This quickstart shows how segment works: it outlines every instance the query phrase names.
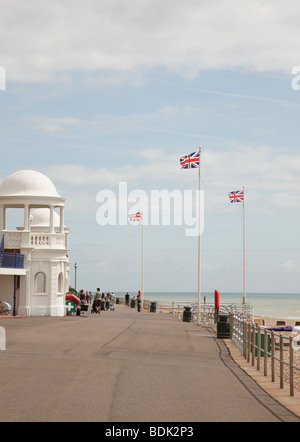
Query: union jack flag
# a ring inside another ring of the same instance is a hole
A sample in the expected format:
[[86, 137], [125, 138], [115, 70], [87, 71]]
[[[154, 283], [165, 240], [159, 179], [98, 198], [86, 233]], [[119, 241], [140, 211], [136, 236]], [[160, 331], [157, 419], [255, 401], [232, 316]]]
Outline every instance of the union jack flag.
[[238, 202], [243, 202], [244, 200], [244, 192], [242, 191], [233, 191], [228, 194], [230, 199], [231, 203]]
[[132, 214], [127, 215], [129, 216], [129, 220], [133, 222], [140, 221], [143, 219], [143, 216], [141, 212], [140, 211], [136, 212], [138, 213]]
[[199, 168], [199, 164], [200, 152], [198, 151], [199, 152], [194, 152], [189, 155], [181, 157], [180, 160], [180, 164], [182, 167], [184, 169]]

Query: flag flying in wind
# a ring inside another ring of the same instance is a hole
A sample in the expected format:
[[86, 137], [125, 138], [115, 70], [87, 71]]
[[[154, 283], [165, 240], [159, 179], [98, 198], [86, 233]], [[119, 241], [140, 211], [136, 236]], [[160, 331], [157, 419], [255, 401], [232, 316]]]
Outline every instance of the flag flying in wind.
[[180, 160], [180, 164], [182, 167], [184, 169], [199, 168], [199, 162], [200, 152], [198, 151], [196, 152], [194, 152], [189, 155], [181, 157]]
[[243, 202], [244, 200], [244, 192], [242, 191], [233, 191], [228, 194], [230, 199], [231, 203], [238, 202]]
[[143, 219], [142, 213], [140, 211], [136, 212], [138, 213], [132, 214], [127, 215], [129, 216], [129, 220], [133, 222], [140, 221]]

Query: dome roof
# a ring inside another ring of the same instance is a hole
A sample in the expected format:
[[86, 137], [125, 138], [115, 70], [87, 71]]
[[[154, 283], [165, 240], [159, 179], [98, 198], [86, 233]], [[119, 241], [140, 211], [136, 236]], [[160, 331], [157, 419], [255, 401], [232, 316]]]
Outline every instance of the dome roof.
[[45, 175], [39, 172], [32, 170], [22, 170], [12, 174], [5, 179], [0, 186], [0, 197], [7, 196], [28, 196], [51, 197], [60, 197], [54, 185], [50, 179]]
[[[50, 210], [47, 208], [40, 208], [32, 211], [31, 214], [30, 219], [30, 223], [31, 227], [38, 226], [40, 227], [45, 226], [50, 226]], [[54, 217], [54, 227], [58, 227], [60, 223], [60, 217], [58, 213], [54, 211], [53, 215]]]

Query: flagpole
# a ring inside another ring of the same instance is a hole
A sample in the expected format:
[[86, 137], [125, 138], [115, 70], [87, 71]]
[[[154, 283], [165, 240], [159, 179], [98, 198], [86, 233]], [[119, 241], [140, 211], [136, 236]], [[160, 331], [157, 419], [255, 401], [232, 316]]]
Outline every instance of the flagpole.
[[201, 200], [200, 196], [201, 192], [201, 169], [200, 171], [201, 165], [200, 155], [201, 153], [201, 147], [199, 147], [199, 185], [198, 206], [198, 325], [200, 325], [200, 315], [201, 295], [200, 275], [201, 271], [201, 238], [200, 231], [201, 233], [200, 218], [200, 206]]
[[143, 220], [143, 212], [142, 215], [142, 289], [141, 304], [141, 308], [143, 309], [144, 291], [144, 237]]
[[244, 186], [243, 189], [243, 304], [246, 304], [246, 266], [245, 247], [245, 195]]

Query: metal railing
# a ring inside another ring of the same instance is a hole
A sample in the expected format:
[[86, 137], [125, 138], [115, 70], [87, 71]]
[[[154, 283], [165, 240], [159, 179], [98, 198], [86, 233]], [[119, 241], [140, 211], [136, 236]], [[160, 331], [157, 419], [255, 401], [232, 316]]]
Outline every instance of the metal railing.
[[280, 390], [284, 388], [285, 383], [289, 384], [290, 396], [294, 396], [295, 390], [295, 377], [299, 378], [300, 374], [300, 367], [294, 364], [295, 351], [300, 351], [300, 330], [295, 329], [292, 336], [290, 331], [288, 336], [270, 329], [269, 331], [267, 327], [257, 325], [246, 320], [240, 314], [230, 314], [231, 332], [232, 342], [239, 348], [241, 353], [248, 363], [249, 363], [259, 371], [263, 369], [264, 376], [270, 376], [272, 382], [276, 382], [276, 378], [279, 379]]
[[249, 304], [234, 304], [222, 304], [217, 313], [214, 305], [203, 304], [200, 311], [201, 321], [202, 324], [213, 325], [217, 324], [217, 314], [233, 314], [240, 315], [244, 318], [250, 318], [252, 321], [254, 317], [254, 311], [253, 307]]
[[24, 256], [23, 254], [15, 253], [9, 253], [1, 252], [0, 255], [0, 267], [3, 268], [19, 268], [23, 269], [24, 267]]

